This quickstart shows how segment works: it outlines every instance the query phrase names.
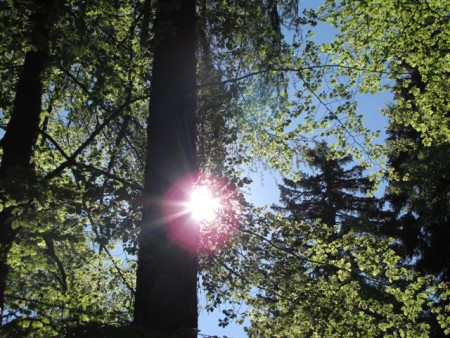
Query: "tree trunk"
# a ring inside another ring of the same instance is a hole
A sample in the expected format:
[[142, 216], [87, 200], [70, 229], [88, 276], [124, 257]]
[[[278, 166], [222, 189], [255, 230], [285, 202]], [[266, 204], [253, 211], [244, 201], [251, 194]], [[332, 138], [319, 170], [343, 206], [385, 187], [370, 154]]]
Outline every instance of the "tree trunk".
[[171, 334], [187, 330], [192, 330], [189, 336], [196, 337], [197, 319], [197, 263], [196, 248], [198, 240], [198, 227], [183, 210], [182, 202], [186, 200], [188, 191], [195, 179], [197, 169], [195, 144], [196, 136], [196, 92], [195, 25], [195, 0], [160, 0], [157, 4], [157, 15], [154, 28], [155, 29], [152, 77], [148, 126], [148, 149], [146, 164], [144, 195], [146, 202], [140, 231], [135, 309], [135, 323], [146, 329]]
[[[1, 143], [3, 150], [3, 155], [0, 170], [0, 181], [6, 182], [12, 178], [18, 169], [29, 169], [32, 174], [31, 160], [32, 150], [37, 138], [39, 127], [41, 108], [42, 86], [41, 76], [46, 66], [49, 56], [49, 28], [53, 20], [57, 0], [33, 0], [33, 12], [30, 16], [30, 27], [31, 45], [34, 49], [27, 52], [22, 70], [19, 76], [11, 117]], [[3, 209], [0, 213], [0, 312], [2, 316], [5, 302], [5, 295], [6, 281], [9, 270], [8, 255], [17, 232], [11, 227], [11, 217], [12, 207]], [[3, 315], [0, 320], [2, 324]]]

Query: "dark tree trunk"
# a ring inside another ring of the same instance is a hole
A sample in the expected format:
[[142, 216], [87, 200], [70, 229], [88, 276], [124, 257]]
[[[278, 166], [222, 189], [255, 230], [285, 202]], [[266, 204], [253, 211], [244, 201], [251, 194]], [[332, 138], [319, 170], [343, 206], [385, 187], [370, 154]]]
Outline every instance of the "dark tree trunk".
[[[17, 170], [30, 169], [30, 174], [32, 174], [31, 158], [32, 150], [37, 138], [39, 127], [41, 108], [42, 86], [41, 76], [46, 66], [49, 56], [48, 48], [49, 42], [49, 28], [53, 19], [57, 0], [35, 0], [33, 4], [33, 12], [30, 17], [30, 26], [31, 44], [35, 49], [27, 52], [22, 70], [19, 76], [11, 117], [4, 136], [1, 142], [3, 150], [3, 155], [0, 170], [0, 181], [5, 182], [11, 178]], [[9, 266], [7, 262], [9, 252], [16, 234], [11, 225], [11, 208], [5, 208], [0, 214], [0, 309], [2, 316], [5, 300], [6, 279], [9, 271]], [[4, 318], [0, 317], [0, 324]]]
[[[193, 182], [196, 172], [195, 129], [196, 94], [195, 23], [195, 0], [160, 0], [157, 4], [157, 16], [155, 22], [154, 50], [148, 128], [148, 148], [145, 177], [145, 194], [146, 202], [140, 231], [135, 309], [135, 323], [147, 329], [172, 334], [184, 330], [197, 328], [197, 264], [196, 247], [198, 239], [198, 227], [183, 211], [183, 206], [179, 203], [186, 199], [187, 190]], [[192, 337], [196, 337], [197, 333], [192, 333]]]

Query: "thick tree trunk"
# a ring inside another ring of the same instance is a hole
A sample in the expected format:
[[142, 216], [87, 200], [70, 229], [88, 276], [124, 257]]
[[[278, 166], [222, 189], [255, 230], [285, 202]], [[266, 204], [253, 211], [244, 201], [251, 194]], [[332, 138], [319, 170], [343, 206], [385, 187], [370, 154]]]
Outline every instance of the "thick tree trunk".
[[[12, 113], [2, 142], [3, 154], [0, 170], [0, 181], [6, 182], [19, 168], [32, 170], [31, 161], [32, 149], [36, 142], [38, 133], [41, 109], [42, 85], [41, 77], [49, 57], [48, 47], [49, 43], [49, 27], [54, 17], [55, 5], [57, 0], [35, 0], [33, 4], [33, 12], [30, 17], [31, 33], [31, 44], [35, 49], [27, 52], [22, 70], [19, 76]], [[4, 310], [6, 281], [9, 270], [9, 266], [7, 262], [9, 252], [16, 234], [11, 225], [11, 208], [5, 208], [0, 214], [0, 310], [2, 315]], [[4, 317], [0, 317], [0, 323]]]
[[[145, 178], [145, 195], [146, 201], [139, 239], [137, 282], [135, 306], [135, 323], [147, 329], [170, 334], [197, 327], [197, 262], [196, 249], [198, 234], [198, 227], [183, 211], [182, 201], [186, 199], [187, 191], [196, 173], [195, 128], [196, 95], [195, 22], [195, 0], [160, 0], [157, 4], [157, 17], [155, 21], [155, 32], [149, 121], [148, 122], [148, 149]], [[192, 337], [196, 337], [197, 333], [192, 333]]]

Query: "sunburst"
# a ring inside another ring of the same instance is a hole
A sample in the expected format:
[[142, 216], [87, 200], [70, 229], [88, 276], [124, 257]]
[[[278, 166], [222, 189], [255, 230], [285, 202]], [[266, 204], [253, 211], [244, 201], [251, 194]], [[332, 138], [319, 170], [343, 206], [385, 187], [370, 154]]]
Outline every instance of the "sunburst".
[[213, 193], [205, 186], [195, 186], [190, 195], [189, 200], [187, 204], [187, 211], [196, 221], [201, 222], [212, 222], [217, 216], [219, 210], [221, 206], [219, 199], [214, 197]]

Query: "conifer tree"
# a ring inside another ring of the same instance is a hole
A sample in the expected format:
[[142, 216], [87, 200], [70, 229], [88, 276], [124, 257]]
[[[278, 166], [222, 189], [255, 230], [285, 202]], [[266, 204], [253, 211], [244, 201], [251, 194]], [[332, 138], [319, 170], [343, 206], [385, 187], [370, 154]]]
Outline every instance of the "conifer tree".
[[[445, 298], [438, 289], [428, 288], [429, 279], [414, 274], [400, 264], [400, 258], [391, 247], [392, 240], [386, 238], [380, 229], [388, 215], [383, 209], [383, 200], [366, 195], [373, 187], [373, 182], [365, 176], [363, 167], [354, 164], [351, 155], [338, 159], [324, 142], [304, 154], [312, 172], [303, 173], [297, 182], [285, 178], [281, 187], [281, 204], [272, 208], [278, 213], [265, 213], [260, 210], [251, 210], [246, 222], [238, 227], [242, 233], [239, 243], [233, 248], [226, 250], [215, 258], [224, 267], [212, 277], [205, 275], [205, 287], [212, 287], [209, 279], [222, 280], [227, 288], [215, 291], [217, 299], [244, 301], [251, 306], [248, 314], [251, 324], [247, 331], [256, 335], [308, 337], [315, 336], [340, 337], [349, 333], [373, 337], [403, 332], [407, 335], [416, 336], [426, 335], [437, 330], [436, 324], [444, 325], [445, 317], [435, 314], [445, 310], [436, 300]], [[239, 316], [231, 309], [225, 311], [225, 322]], [[433, 296], [437, 303], [424, 301]]]
[[[425, 145], [423, 141], [423, 135], [411, 126], [401, 124], [391, 119], [388, 129], [388, 138], [387, 142], [390, 171], [388, 175], [388, 184], [385, 199], [392, 212], [390, 217], [383, 228], [383, 232], [400, 240], [398, 249], [407, 262], [423, 273], [434, 274], [438, 281], [442, 280], [449, 281], [450, 271], [450, 248], [448, 244], [450, 240], [450, 179], [448, 174], [450, 170], [450, 147], [448, 142], [436, 143]], [[408, 104], [409, 110], [420, 114], [420, 110], [416, 103], [421, 92], [427, 91], [427, 86], [419, 70], [403, 64], [409, 75], [398, 81], [394, 89], [397, 99]], [[396, 114], [402, 111], [402, 107], [392, 105], [389, 110]], [[429, 109], [438, 110], [438, 106], [431, 104]], [[444, 106], [449, 104], [447, 99]], [[450, 117], [448, 110], [446, 116]]]
[[275, 206], [273, 210], [288, 212], [287, 218], [292, 221], [299, 222], [314, 221], [318, 219], [323, 223], [331, 227], [338, 226], [339, 234], [344, 235], [351, 230], [356, 231], [373, 232], [380, 213], [379, 208], [380, 201], [373, 197], [366, 196], [373, 187], [373, 183], [368, 177], [363, 175], [364, 169], [361, 165], [352, 165], [352, 156], [348, 155], [341, 158], [335, 158], [333, 153], [324, 141], [306, 152], [306, 160], [313, 174], [301, 173], [299, 181], [295, 182], [286, 178], [282, 179], [284, 184], [279, 186], [281, 195], [280, 200], [282, 206]]

